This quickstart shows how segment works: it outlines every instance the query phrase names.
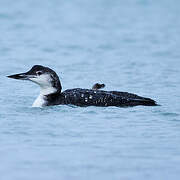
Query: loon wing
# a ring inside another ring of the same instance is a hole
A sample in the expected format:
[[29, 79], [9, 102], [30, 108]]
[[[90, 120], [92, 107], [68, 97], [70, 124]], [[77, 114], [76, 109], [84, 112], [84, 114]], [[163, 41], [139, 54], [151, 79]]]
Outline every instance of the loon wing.
[[121, 107], [128, 106], [133, 106], [142, 105], [151, 106], [156, 105], [156, 102], [154, 100], [147, 98], [141, 97], [137, 95], [125, 92], [111, 91], [105, 91], [97, 90], [99, 91], [88, 89], [83, 89], [77, 88], [75, 89], [70, 89], [63, 92], [62, 93], [64, 97], [64, 104], [71, 104], [79, 106], [123, 106]]
[[143, 105], [151, 105], [149, 106], [153, 105], [157, 105], [156, 102], [157, 101], [152, 100], [152, 99], [136, 95], [136, 94], [125, 92], [114, 91], [110, 91], [110, 93], [115, 94], [115, 95], [128, 98], [137, 103], [140, 102], [138, 103], [143, 103]]

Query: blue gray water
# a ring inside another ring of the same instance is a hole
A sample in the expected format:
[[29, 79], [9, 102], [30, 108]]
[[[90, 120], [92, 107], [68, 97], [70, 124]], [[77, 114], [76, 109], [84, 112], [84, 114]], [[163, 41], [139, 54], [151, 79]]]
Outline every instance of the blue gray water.
[[[10, 0], [0, 0], [0, 7], [0, 146], [0, 180], [85, 180], [121, 180], [173, 180], [179, 180], [180, 176], [180, 39], [180, 1], [161, 0], [157, 1], [147, 0], [88, 0], [70, 0], [66, 1], [54, 0], [20, 0], [16, 1]], [[106, 90], [116, 90], [132, 92], [155, 99], [162, 106], [154, 107], [142, 107], [124, 108], [110, 107], [106, 108], [94, 107], [83, 108], [79, 107], [58, 106], [43, 108], [31, 108], [32, 104], [39, 92], [38, 86], [29, 82], [19, 81], [6, 78], [6, 75], [28, 71], [35, 63], [51, 67], [59, 74], [63, 88], [63, 90], [78, 87], [91, 88], [95, 82], [102, 82], [106, 84]]]

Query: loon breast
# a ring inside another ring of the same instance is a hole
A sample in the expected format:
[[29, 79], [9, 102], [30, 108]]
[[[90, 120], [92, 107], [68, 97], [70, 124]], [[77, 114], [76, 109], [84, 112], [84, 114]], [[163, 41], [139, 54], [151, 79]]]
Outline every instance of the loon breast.
[[32, 106], [33, 107], [42, 107], [47, 105], [47, 103], [45, 98], [41, 93], [34, 102]]

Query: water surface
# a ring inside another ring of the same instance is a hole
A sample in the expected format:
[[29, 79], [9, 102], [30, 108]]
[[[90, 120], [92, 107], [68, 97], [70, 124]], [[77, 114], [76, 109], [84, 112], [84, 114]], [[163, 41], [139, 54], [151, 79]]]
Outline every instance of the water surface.
[[[1, 161], [0, 170], [0, 180], [46, 180], [73, 179], [82, 180], [86, 179], [141, 180], [147, 179], [160, 180], [178, 180], [180, 176], [180, 108], [179, 102], [180, 98], [180, 53], [179, 49], [180, 45], [180, 4], [178, 0], [171, 1], [163, 0], [158, 1], [142, 0], [111, 1], [105, 0], [92, 1], [84, 0], [65, 1], [31, 0], [22, 1], [2, 0], [0, 4], [0, 43], [0, 95], [0, 157]], [[39, 88], [30, 82], [18, 81], [6, 78], [6, 75], [22, 72], [29, 70], [35, 63], [51, 67], [59, 74], [63, 89], [79, 87], [90, 88], [96, 82], [106, 83], [106, 90], [116, 90], [132, 92], [155, 99], [162, 106], [152, 107], [145, 107], [141, 106], [132, 108], [102, 107], [89, 107], [85, 108], [64, 106], [58, 106], [43, 108], [31, 108], [32, 104], [39, 92]]]

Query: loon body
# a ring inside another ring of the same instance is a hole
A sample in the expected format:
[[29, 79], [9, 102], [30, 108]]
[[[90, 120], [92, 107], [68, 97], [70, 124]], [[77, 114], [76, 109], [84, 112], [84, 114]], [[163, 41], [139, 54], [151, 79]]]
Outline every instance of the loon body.
[[61, 92], [62, 88], [58, 75], [50, 68], [39, 65], [34, 65], [32, 69], [27, 72], [8, 76], [10, 78], [22, 80], [28, 80], [34, 82], [40, 86], [40, 94], [33, 104], [32, 107], [38, 107], [58, 105], [65, 105], [88, 106], [113, 106], [124, 107], [141, 105], [148, 106], [153, 106], [157, 105], [155, 101], [149, 98], [142, 97], [131, 93], [126, 92], [112, 91], [104, 91], [98, 89], [105, 87], [105, 85], [97, 86], [92, 89], [83, 89], [79, 88], [64, 90], [66, 91]]

